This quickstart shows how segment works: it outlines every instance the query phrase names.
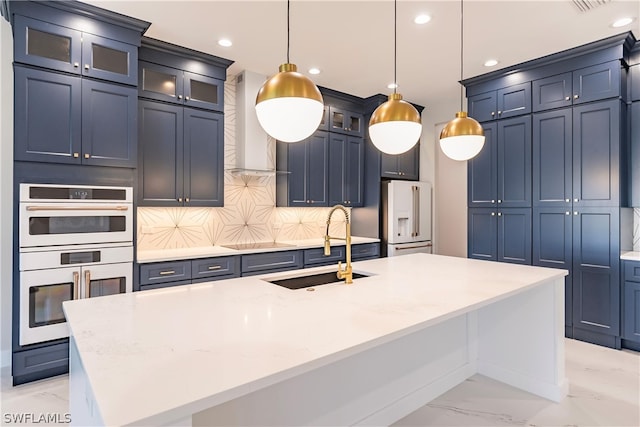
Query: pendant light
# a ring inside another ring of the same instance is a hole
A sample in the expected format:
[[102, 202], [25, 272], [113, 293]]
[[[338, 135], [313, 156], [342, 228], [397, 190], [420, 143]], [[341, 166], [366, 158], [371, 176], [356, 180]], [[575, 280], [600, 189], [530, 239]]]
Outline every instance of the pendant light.
[[268, 134], [277, 140], [290, 143], [300, 141], [308, 137], [316, 131], [322, 119], [324, 112], [323, 98], [317, 86], [307, 77], [297, 71], [297, 66], [289, 62], [289, 32], [289, 16], [290, 2], [287, 0], [287, 62], [280, 65], [278, 73], [266, 81], [257, 94], [255, 109], [259, 123]]
[[405, 152], [412, 148], [419, 140], [422, 130], [420, 114], [411, 104], [403, 100], [401, 94], [397, 93], [397, 11], [397, 0], [394, 0], [394, 92], [389, 95], [389, 99], [374, 111], [369, 122], [369, 136], [375, 147], [382, 152], [393, 155]]
[[[463, 161], [471, 159], [479, 153], [483, 147], [485, 140], [483, 128], [477, 121], [467, 115], [463, 110], [463, 86], [460, 82], [460, 111], [456, 113], [456, 118], [447, 123], [440, 133], [440, 146], [445, 155], [454, 160]], [[461, 18], [460, 81], [463, 79], [463, 62], [464, 52], [463, 48], [464, 28], [464, 17], [463, 0], [461, 0]]]

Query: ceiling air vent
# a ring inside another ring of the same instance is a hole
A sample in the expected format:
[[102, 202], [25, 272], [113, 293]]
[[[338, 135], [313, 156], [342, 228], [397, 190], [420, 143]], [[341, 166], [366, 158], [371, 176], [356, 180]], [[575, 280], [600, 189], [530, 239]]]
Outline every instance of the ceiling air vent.
[[580, 12], [586, 12], [591, 10], [595, 8], [607, 4], [612, 0], [572, 0], [572, 2], [575, 6]]

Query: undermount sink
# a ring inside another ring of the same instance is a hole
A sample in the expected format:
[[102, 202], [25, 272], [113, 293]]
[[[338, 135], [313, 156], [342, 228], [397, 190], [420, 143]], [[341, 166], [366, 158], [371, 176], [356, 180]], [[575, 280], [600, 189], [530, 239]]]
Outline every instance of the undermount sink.
[[[329, 271], [331, 272], [312, 274], [301, 276], [282, 279], [265, 280], [269, 282], [292, 290], [306, 288], [315, 286], [344, 281], [343, 279], [338, 279], [336, 271]], [[369, 274], [365, 274], [353, 272], [353, 279], [355, 279], [369, 276]]]

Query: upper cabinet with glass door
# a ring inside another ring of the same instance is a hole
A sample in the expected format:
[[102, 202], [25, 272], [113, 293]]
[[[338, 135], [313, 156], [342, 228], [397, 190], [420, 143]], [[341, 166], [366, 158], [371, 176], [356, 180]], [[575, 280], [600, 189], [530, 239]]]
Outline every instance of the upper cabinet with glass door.
[[14, 22], [15, 51], [14, 58], [16, 62], [23, 63], [104, 80], [131, 85], [137, 85], [138, 77], [137, 72], [138, 50], [136, 45], [96, 35], [71, 28], [16, 14]]
[[139, 72], [139, 97], [162, 101], [192, 107], [223, 112], [224, 82], [226, 78], [226, 68], [233, 62], [228, 60], [212, 56], [157, 40], [143, 37], [140, 51]]
[[364, 121], [363, 114], [331, 106], [329, 109], [329, 130], [333, 132], [341, 133], [360, 137], [364, 136]]

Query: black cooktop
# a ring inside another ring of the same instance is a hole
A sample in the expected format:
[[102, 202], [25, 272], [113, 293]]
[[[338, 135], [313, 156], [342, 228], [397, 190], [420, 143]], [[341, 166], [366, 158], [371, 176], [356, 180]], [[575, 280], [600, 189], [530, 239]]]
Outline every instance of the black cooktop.
[[283, 243], [273, 242], [249, 242], [251, 243], [228, 244], [220, 245], [223, 247], [230, 249], [238, 250], [257, 249], [268, 249], [275, 248], [292, 247], [296, 247], [293, 245]]

